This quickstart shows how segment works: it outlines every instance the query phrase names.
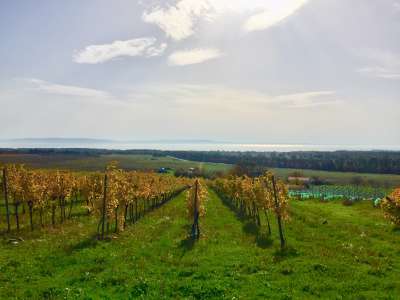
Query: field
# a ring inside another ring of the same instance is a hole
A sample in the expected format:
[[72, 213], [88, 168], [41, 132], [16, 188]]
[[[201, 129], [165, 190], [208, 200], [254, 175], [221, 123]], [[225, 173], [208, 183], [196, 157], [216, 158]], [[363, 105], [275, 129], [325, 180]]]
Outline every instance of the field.
[[115, 154], [107, 155], [64, 155], [60, 154], [54, 155], [26, 154], [0, 154], [0, 163], [23, 163], [30, 167], [35, 168], [67, 169], [77, 171], [103, 171], [108, 163], [112, 161], [118, 161], [121, 168], [128, 170], [157, 170], [161, 168], [169, 168], [175, 170], [179, 169], [198, 168], [206, 173], [225, 172], [231, 168], [231, 165], [219, 163], [203, 163], [184, 160], [166, 156], [136, 155], [119, 155]]
[[[41, 168], [64, 169], [79, 171], [103, 171], [106, 165], [113, 160], [118, 161], [121, 168], [129, 170], [157, 170], [162, 167], [174, 170], [180, 169], [197, 168], [203, 170], [205, 174], [214, 174], [217, 172], [227, 172], [233, 168], [232, 165], [220, 163], [197, 162], [179, 159], [173, 157], [163, 156], [139, 155], [134, 154], [130, 155], [82, 155], [64, 155], [60, 154], [54, 155], [24, 154], [0, 154], [0, 163], [22, 163], [34, 168]], [[381, 186], [393, 187], [400, 186], [400, 175], [388, 174], [373, 174], [361, 173], [339, 172], [333, 172], [313, 170], [274, 168], [271, 170], [279, 177], [285, 179], [291, 174], [295, 172], [299, 172], [308, 177], [316, 176], [332, 184], [345, 185], [351, 184], [352, 180], [356, 177], [360, 177], [366, 182], [373, 182]]]
[[331, 184], [342, 185], [346, 185], [351, 184], [353, 179], [356, 177], [358, 177], [368, 184], [373, 182], [381, 186], [391, 187], [395, 187], [400, 186], [400, 175], [392, 174], [376, 174], [364, 173], [342, 172], [336, 172], [315, 170], [297, 169], [271, 168], [271, 170], [278, 176], [283, 178], [287, 178], [291, 174], [296, 172], [301, 174], [306, 177], [319, 177], [319, 178], [327, 181]]
[[349, 185], [319, 185], [317, 186], [310, 186], [308, 189], [292, 190], [290, 195], [299, 197], [304, 199], [313, 198], [324, 200], [354, 200], [352, 201], [361, 200], [373, 200], [382, 199], [393, 191], [391, 188], [377, 188], [365, 186], [360, 186], [360, 187]]
[[[381, 211], [372, 207], [370, 202], [359, 202], [349, 207], [337, 202], [323, 203], [315, 201], [293, 201], [291, 207], [291, 220], [285, 228], [289, 249], [286, 253], [280, 253], [276, 225], [272, 229], [272, 237], [266, 236], [264, 230], [258, 231], [251, 223], [237, 217], [211, 190], [206, 205], [207, 213], [200, 221], [203, 234], [199, 241], [193, 242], [187, 238], [190, 222], [186, 216], [186, 206], [184, 194], [178, 196], [160, 208], [152, 212], [120, 234], [107, 241], [97, 241], [94, 237], [96, 223], [94, 219], [77, 216], [62, 227], [33, 232], [23, 231], [19, 234], [2, 235], [0, 247], [0, 299], [132, 299], [136, 298], [149, 299], [334, 299], [397, 299], [400, 294], [400, 280], [398, 275], [400, 270], [400, 232], [396, 230], [383, 219]], [[22, 238], [16, 242], [10, 238]]]

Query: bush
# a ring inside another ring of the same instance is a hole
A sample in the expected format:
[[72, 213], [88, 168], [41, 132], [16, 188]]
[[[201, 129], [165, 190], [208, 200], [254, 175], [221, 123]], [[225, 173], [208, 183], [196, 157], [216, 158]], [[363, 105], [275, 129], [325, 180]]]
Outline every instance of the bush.
[[395, 191], [388, 196], [384, 198], [381, 204], [382, 210], [383, 208], [385, 218], [386, 218], [391, 222], [398, 227], [400, 227], [400, 188], [397, 188]]

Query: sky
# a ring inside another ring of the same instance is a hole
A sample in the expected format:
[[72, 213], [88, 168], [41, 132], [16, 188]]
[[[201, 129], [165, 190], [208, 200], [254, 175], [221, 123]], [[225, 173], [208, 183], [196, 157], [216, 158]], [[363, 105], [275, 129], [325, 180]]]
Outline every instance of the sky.
[[286, 143], [384, 145], [400, 145], [400, 0], [141, 0], [71, 0], [65, 1], [43, 0], [1, 0], [0, 5], [0, 139], [53, 137], [118, 139], [122, 140], [201, 139], [247, 143]]

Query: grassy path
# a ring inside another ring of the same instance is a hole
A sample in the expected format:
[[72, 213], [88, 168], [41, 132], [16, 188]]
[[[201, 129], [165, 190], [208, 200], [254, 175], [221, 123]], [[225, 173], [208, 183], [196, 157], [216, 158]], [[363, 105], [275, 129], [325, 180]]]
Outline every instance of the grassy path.
[[276, 252], [279, 245], [274, 219], [272, 240], [268, 239], [249, 224], [238, 219], [232, 211], [228, 209], [214, 193], [210, 190], [206, 216], [200, 219], [202, 234], [200, 240], [194, 243], [187, 239], [191, 223], [186, 217], [185, 194], [180, 195], [162, 207], [148, 215], [109, 242], [98, 242], [92, 237], [96, 224], [94, 219], [77, 219], [71, 224], [55, 231], [38, 232], [26, 237], [17, 245], [9, 244], [5, 237], [0, 243], [0, 299], [6, 299], [230, 299], [399, 299], [400, 291], [399, 271], [400, 235], [384, 222], [379, 212], [364, 204], [345, 207], [339, 203], [292, 202], [292, 221], [285, 227], [289, 245], [294, 249], [288, 256], [282, 257]]

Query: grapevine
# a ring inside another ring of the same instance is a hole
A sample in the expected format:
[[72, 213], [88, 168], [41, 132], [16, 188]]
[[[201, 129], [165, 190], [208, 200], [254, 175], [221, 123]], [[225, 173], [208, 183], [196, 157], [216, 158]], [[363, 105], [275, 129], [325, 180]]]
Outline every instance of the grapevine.
[[200, 182], [197, 178], [187, 192], [186, 196], [187, 208], [187, 213], [190, 220], [194, 220], [191, 229], [191, 235], [192, 239], [199, 239], [200, 235], [199, 217], [203, 217], [206, 212], [205, 203], [208, 195], [207, 190]]
[[[15, 217], [16, 230], [20, 230], [23, 221], [27, 219], [27, 212], [29, 212], [29, 225], [32, 231], [38, 225], [44, 227], [50, 218], [51, 227], [64, 223], [73, 217], [74, 207], [86, 210], [88, 216], [93, 216], [99, 219], [99, 229], [104, 227], [108, 234], [112, 226], [115, 232], [122, 231], [129, 222], [134, 223], [147, 212], [158, 207], [184, 189], [188, 183], [184, 179], [152, 173], [138, 172], [128, 172], [118, 168], [116, 163], [112, 163], [107, 166], [105, 173], [96, 172], [85, 175], [78, 173], [55, 170], [35, 170], [29, 169], [22, 165], [8, 165], [3, 167], [2, 188], [5, 198], [7, 229], [11, 230], [10, 218]], [[105, 185], [105, 178], [107, 178], [107, 185]]]
[[381, 204], [382, 210], [383, 208], [385, 218], [386, 218], [397, 227], [400, 227], [400, 188], [396, 188], [389, 196], [385, 197]]
[[240, 215], [253, 221], [257, 226], [261, 226], [261, 221], [260, 212], [264, 212], [268, 228], [268, 233], [271, 234], [271, 227], [268, 213], [273, 212], [277, 219], [279, 233], [281, 244], [281, 249], [285, 248], [286, 244], [283, 231], [283, 222], [289, 220], [289, 200], [288, 191], [285, 185], [282, 181], [276, 179], [272, 173], [268, 172], [263, 175], [253, 179], [246, 176], [240, 177], [220, 178], [211, 182], [211, 187], [217, 192], [224, 202]]

